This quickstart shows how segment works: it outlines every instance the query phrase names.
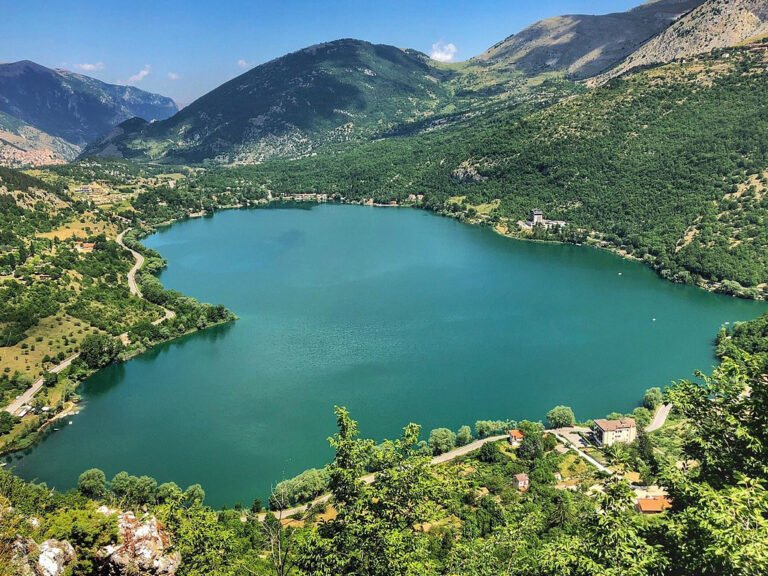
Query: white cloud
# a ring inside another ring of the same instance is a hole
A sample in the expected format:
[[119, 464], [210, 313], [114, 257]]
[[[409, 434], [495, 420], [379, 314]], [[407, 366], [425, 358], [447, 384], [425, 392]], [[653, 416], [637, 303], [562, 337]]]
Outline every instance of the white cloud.
[[250, 64], [244, 59], [239, 59], [237, 62], [238, 67], [245, 69], [250, 67]]
[[453, 43], [447, 43], [440, 41], [433, 44], [430, 56], [433, 59], [440, 62], [453, 62], [458, 51], [457, 48]]
[[175, 81], [180, 79], [180, 75], [174, 72], [170, 72], [168, 73], [168, 77], [171, 81]]
[[125, 83], [129, 85], [135, 84], [141, 81], [149, 75], [150, 75], [150, 69], [151, 69], [150, 65], [145, 65], [140, 71], [128, 78], [128, 79]]
[[88, 72], [92, 72], [100, 70], [103, 70], [105, 66], [103, 62], [100, 61], [95, 63], [86, 63], [76, 64], [76, 68], [83, 71]]

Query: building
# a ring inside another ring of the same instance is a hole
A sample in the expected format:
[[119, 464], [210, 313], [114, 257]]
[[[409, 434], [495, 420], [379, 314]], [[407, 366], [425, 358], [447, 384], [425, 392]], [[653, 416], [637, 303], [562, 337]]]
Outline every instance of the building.
[[527, 474], [523, 473], [519, 473], [514, 476], [513, 484], [516, 489], [521, 492], [527, 491], [529, 487], [529, 478]]
[[656, 496], [655, 497], [639, 498], [636, 504], [636, 510], [643, 514], [657, 514], [663, 512], [672, 506], [671, 502], [667, 496]]
[[524, 434], [520, 430], [516, 429], [508, 430], [509, 441], [511, 446], [518, 447], [524, 438]]
[[597, 443], [602, 446], [609, 446], [618, 443], [631, 443], [637, 438], [637, 427], [634, 419], [630, 418], [622, 418], [617, 420], [598, 419], [594, 421], [593, 431]]
[[95, 243], [85, 242], [77, 242], [75, 245], [76, 250], [80, 253], [92, 253], [95, 247]]
[[567, 222], [559, 220], [553, 220], [545, 219], [542, 209], [532, 209], [530, 212], [527, 220], [517, 222], [519, 228], [525, 231], [532, 232], [537, 226], [542, 227], [548, 230], [555, 230], [559, 228], [564, 228], [567, 224]]

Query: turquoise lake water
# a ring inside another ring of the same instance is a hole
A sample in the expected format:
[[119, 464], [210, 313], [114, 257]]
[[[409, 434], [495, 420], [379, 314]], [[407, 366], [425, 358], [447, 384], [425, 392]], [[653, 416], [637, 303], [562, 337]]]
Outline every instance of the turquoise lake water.
[[572, 405], [579, 419], [599, 417], [613, 411], [632, 411], [647, 387], [663, 385], [713, 366], [713, 339], [722, 323], [754, 318], [767, 309], [765, 304], [740, 300], [666, 282], [645, 266], [587, 247], [512, 241], [490, 231], [417, 210], [325, 205], [317, 207], [226, 211], [209, 218], [180, 222], [145, 239], [145, 244], [159, 251], [170, 263], [161, 278], [165, 285], [205, 301], [224, 304], [241, 318], [234, 324], [205, 331], [159, 347], [122, 365], [112, 366], [92, 377], [81, 388], [85, 407], [80, 415], [13, 464], [20, 475], [61, 488], [72, 488], [82, 470], [98, 466], [110, 477], [122, 469], [181, 484], [202, 483], [210, 505], [249, 504], [254, 497], [266, 497], [273, 483], [331, 459], [327, 439], [334, 431], [333, 405], [346, 405], [360, 422], [362, 434], [378, 439], [395, 436], [409, 422], [421, 423], [426, 431], [439, 426], [457, 427], [483, 419], [541, 419], [554, 404]]

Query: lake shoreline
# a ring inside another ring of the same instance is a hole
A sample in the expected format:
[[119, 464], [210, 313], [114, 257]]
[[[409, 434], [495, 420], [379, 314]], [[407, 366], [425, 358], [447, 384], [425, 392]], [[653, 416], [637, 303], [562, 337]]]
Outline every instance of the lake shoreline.
[[[378, 208], [412, 208], [455, 220], [471, 226], [488, 228], [503, 238], [530, 243], [571, 245], [581, 247], [587, 247], [610, 253], [625, 260], [644, 264], [656, 272], [660, 279], [674, 284], [685, 285], [662, 276], [652, 265], [608, 243], [595, 240], [580, 244], [551, 239], [532, 238], [522, 234], [481, 219], [468, 219], [465, 212], [450, 212], [446, 210], [429, 210], [417, 202], [384, 204], [365, 200], [358, 201], [343, 199], [335, 199], [323, 201], [299, 200], [282, 197], [271, 198], [253, 203], [216, 206], [212, 212], [196, 212], [180, 217], [153, 224], [143, 223], [136, 231], [135, 238], [138, 243], [144, 238], [182, 222], [203, 218], [212, 218], [220, 211], [261, 209], [278, 207], [293, 208], [305, 207], [310, 209], [325, 204], [332, 204]], [[68, 402], [63, 411], [41, 421], [36, 431], [29, 436], [23, 437], [24, 442], [19, 446], [12, 444], [0, 447], [0, 457], [5, 456], [32, 448], [42, 440], [41, 433], [64, 412], [76, 410], [77, 402]], [[122, 358], [118, 363], [124, 363], [154, 349], [158, 346], [191, 335], [202, 330], [190, 329], [184, 333], [133, 351]], [[721, 283], [704, 281], [690, 285], [711, 293], [726, 295], [720, 289]], [[205, 327], [202, 331], [237, 321], [236, 317], [215, 323]], [[729, 294], [734, 298], [764, 302], [765, 298], [750, 298]], [[104, 368], [100, 368], [90, 373], [83, 380], [90, 378]], [[78, 381], [75, 390], [81, 385], [83, 381]]]
[[[619, 324], [628, 328], [622, 328], [608, 318], [609, 324], [592, 315], [590, 302], [585, 302], [579, 308], [576, 318], [577, 325], [566, 318], [574, 314], [563, 315], [557, 305], [552, 313], [560, 319], [548, 328], [557, 339], [567, 333], [573, 333], [573, 328], [581, 329], [584, 319], [591, 323], [595, 321], [605, 324], [600, 332], [603, 336], [605, 328], [623, 333], [629, 329], [631, 333], [645, 334], [642, 340], [653, 336], [652, 316], [658, 316], [666, 334], [677, 315], [667, 304], [677, 299], [676, 294], [683, 294], [683, 304], [686, 299], [694, 302], [708, 301], [708, 297], [701, 293], [696, 297], [696, 290], [669, 289], [662, 286], [667, 283], [659, 283], [657, 275], [649, 273], [646, 267], [629, 266], [612, 256], [609, 257], [600, 251], [588, 250], [587, 252], [573, 249], [562, 244], [551, 248], [545, 246], [553, 243], [525, 242], [518, 248], [498, 238], [498, 234], [490, 234], [477, 227], [474, 229], [451, 223], [439, 218], [431, 218], [427, 211], [402, 211], [398, 216], [394, 211], [388, 212], [328, 206], [327, 209], [319, 209], [318, 214], [310, 214], [309, 210], [287, 210], [279, 209], [272, 213], [234, 213], [239, 211], [232, 210], [233, 214], [222, 215], [222, 220], [215, 225], [211, 220], [177, 230], [175, 227], [168, 228], [172, 223], [164, 222], [164, 226], [157, 225], [146, 228], [145, 234], [167, 228], [161, 234], [146, 241], [144, 254], [149, 257], [143, 270], [156, 270], [159, 256], [168, 261], [167, 277], [164, 272], [162, 282], [166, 288], [181, 293], [194, 294], [203, 301], [222, 300], [244, 319], [243, 330], [237, 330], [238, 336], [231, 334], [234, 339], [218, 344], [213, 341], [219, 338], [214, 334], [211, 338], [192, 338], [182, 347], [172, 346], [159, 352], [167, 360], [154, 362], [152, 355], [148, 361], [140, 361], [128, 370], [124, 378], [122, 368], [95, 382], [96, 388], [88, 387], [84, 399], [90, 409], [84, 412], [87, 422], [72, 429], [68, 426], [64, 435], [71, 440], [50, 439], [38, 457], [31, 456], [26, 467], [19, 463], [19, 474], [27, 474], [27, 477], [38, 477], [56, 482], [57, 485], [67, 485], [72, 472], [49, 473], [46, 470], [59, 459], [51, 459], [54, 453], [68, 454], [68, 449], [61, 448], [75, 442], [80, 445], [90, 442], [85, 435], [91, 434], [91, 422], [110, 420], [113, 404], [122, 403], [125, 398], [144, 396], [148, 388], [135, 386], [137, 374], [144, 374], [144, 382], [161, 382], [170, 378], [179, 385], [166, 384], [156, 389], [160, 395], [152, 402], [165, 407], [167, 404], [163, 398], [172, 393], [180, 384], [188, 380], [174, 366], [190, 366], [190, 382], [199, 382], [194, 389], [183, 387], [189, 391], [188, 397], [202, 400], [193, 400], [189, 405], [197, 408], [183, 410], [184, 413], [203, 415], [211, 412], [209, 406], [197, 406], [202, 402], [207, 402], [205, 394], [201, 395], [206, 382], [214, 382], [206, 367], [211, 366], [211, 370], [219, 375], [224, 365], [217, 364], [215, 358], [221, 358], [223, 362], [225, 349], [250, 350], [238, 345], [243, 334], [248, 333], [247, 339], [254, 343], [247, 346], [257, 346], [259, 359], [247, 354], [241, 361], [229, 354], [226, 363], [239, 367], [231, 371], [243, 373], [250, 382], [260, 381], [264, 384], [284, 389], [287, 381], [303, 382], [303, 375], [298, 375], [298, 381], [292, 373], [285, 373], [282, 369], [261, 371], [258, 366], [270, 365], [268, 359], [271, 358], [272, 344], [267, 346], [265, 356], [264, 345], [258, 345], [256, 342], [266, 343], [265, 339], [282, 342], [282, 326], [287, 322], [291, 326], [291, 341], [294, 341], [295, 327], [304, 326], [304, 320], [294, 327], [291, 309], [284, 309], [279, 300], [273, 300], [279, 294], [284, 293], [282, 278], [289, 279], [282, 272], [308, 270], [304, 265], [306, 262], [318, 262], [311, 254], [336, 254], [337, 258], [321, 268], [326, 271], [317, 276], [303, 277], [297, 286], [292, 279], [288, 287], [298, 292], [289, 292], [288, 301], [295, 303], [303, 301], [305, 292], [298, 287], [309, 281], [307, 287], [335, 286], [346, 279], [353, 281], [356, 290], [371, 290], [370, 283], [366, 289], [357, 283], [361, 278], [380, 286], [378, 278], [380, 272], [390, 273], [395, 264], [400, 270], [399, 275], [389, 278], [398, 280], [385, 291], [391, 294], [394, 288], [397, 294], [413, 281], [427, 289], [435, 281], [435, 270], [441, 270], [438, 285], [456, 285], [447, 292], [431, 295], [420, 288], [413, 294], [417, 299], [393, 296], [409, 318], [414, 310], [428, 310], [424, 306], [418, 304], [419, 298], [437, 299], [436, 304], [450, 293], [460, 297], [456, 300], [452, 296], [446, 301], [470, 303], [474, 314], [477, 312], [477, 304], [473, 295], [468, 302], [464, 297], [476, 292], [477, 282], [490, 289], [491, 300], [485, 299], [481, 311], [490, 306], [495, 310], [499, 298], [524, 297], [520, 300], [521, 311], [527, 309], [525, 294], [534, 295], [534, 301], [544, 285], [563, 286], [570, 285], [564, 278], [571, 278], [585, 285], [570, 298], [568, 290], [555, 289], [566, 299], [558, 298], [561, 303], [567, 303], [568, 298], [585, 299], [579, 295], [595, 294], [594, 289], [600, 283], [622, 300], [626, 299], [622, 294], [645, 293], [644, 286], [658, 286], [658, 291], [650, 291], [660, 295], [649, 298], [645, 304], [633, 312], [625, 307], [627, 303], [620, 305], [618, 310], [627, 310], [629, 316]], [[711, 337], [724, 320], [746, 320], [758, 315], [750, 312], [751, 308], [737, 307], [735, 314], [727, 311], [733, 307], [728, 303], [731, 299], [715, 301], [714, 307], [722, 312], [711, 314], [705, 325], [706, 329], [694, 329], [698, 335], [706, 334], [708, 338], [696, 337], [696, 353], [681, 362], [650, 362], [648, 369], [641, 372], [646, 375], [644, 381], [660, 383], [683, 378], [696, 368], [705, 368], [714, 364]], [[462, 412], [472, 421], [479, 415], [495, 417], [495, 409], [486, 410], [482, 405], [487, 404], [485, 400], [474, 402], [476, 405], [460, 406], [460, 411], [447, 396], [437, 410], [432, 409], [433, 417], [425, 418], [420, 410], [406, 407], [407, 414], [381, 412], [373, 421], [366, 417], [365, 420], [372, 422], [372, 434], [375, 438], [387, 433], [386, 426], [396, 426], [405, 417], [420, 421], [428, 428], [438, 419], [451, 425], [462, 423], [453, 421], [454, 416], [462, 420]], [[634, 405], [633, 398], [631, 402], [624, 402], [626, 394], [620, 393], [609, 402], [597, 402], [574, 400], [573, 392], [588, 371], [588, 366], [581, 366], [576, 380], [570, 384], [553, 379], [546, 369], [541, 378], [537, 377], [543, 387], [549, 387], [556, 392], [547, 397], [562, 398], [565, 403], [574, 402], [575, 408], [583, 413], [601, 414], [606, 406]], [[370, 357], [371, 351], [390, 349], [388, 344], [382, 347], [377, 344], [379, 335], [385, 335], [390, 339], [396, 338], [397, 342], [408, 342], [413, 329], [399, 335], [380, 325], [378, 312], [364, 324], [377, 327], [371, 332], [370, 328], [360, 333], [360, 336], [369, 335], [374, 339], [371, 341], [356, 336], [350, 341], [361, 346], [349, 363], [341, 359], [349, 355], [340, 356], [340, 364], [332, 360], [333, 370], [346, 370], [346, 364], [356, 364], [359, 359]], [[514, 333], [513, 325], [520, 325], [518, 320], [511, 324], [509, 320], [517, 318], [517, 312], [502, 314], [507, 320], [492, 320], [488, 327], [480, 331], [509, 350], [528, 350], [528, 345]], [[286, 462], [273, 475], [270, 470], [277, 467], [268, 455], [261, 475], [273, 480], [292, 475], [296, 463], [302, 464], [301, 470], [312, 464], [312, 461], [294, 456], [292, 465]], [[535, 400], [516, 401], [509, 405], [515, 418], [534, 418], [536, 414], [543, 414], [544, 406], [538, 404], [543, 397], [537, 391]], [[497, 369], [496, 352], [481, 362], [487, 367], [474, 373], [479, 382], [502, 382], [506, 368]], [[317, 376], [312, 377], [318, 384], [317, 394], [338, 402], [345, 401], [347, 392], [340, 396], [339, 390], [324, 377], [328, 372], [321, 370], [319, 380]], [[126, 468], [153, 475], [153, 460], [148, 453], [142, 461], [129, 456], [120, 457]], [[91, 390], [100, 395], [103, 386], [111, 386], [111, 383], [123, 382], [122, 390], [114, 396], [114, 392], [103, 397], [113, 399], [92, 404]], [[164, 418], [166, 416], [148, 416], [155, 413], [150, 406], [149, 412], [144, 412], [147, 402], [138, 399], [135, 406], [132, 399], [128, 405], [133, 406], [133, 413], [142, 414], [142, 418]], [[229, 396], [240, 398], [238, 402], [246, 402], [250, 391], [244, 397], [240, 388], [239, 375], [228, 385]], [[475, 347], [470, 342], [480, 342], [473, 336], [472, 324], [468, 325], [469, 348], [461, 344], [461, 349], [467, 352], [467, 358], [484, 358], [471, 351]], [[216, 406], [214, 413], [234, 415], [241, 411], [238, 403]], [[261, 407], [266, 407], [265, 401], [256, 395], [250, 404], [257, 412], [253, 412], [254, 422], [261, 422]], [[237, 263], [234, 269], [239, 274], [244, 270], [253, 270], [258, 276], [241, 276], [242, 280], [236, 280], [239, 276], [227, 276], [230, 267], [226, 262]], [[218, 425], [218, 417], [204, 418], [198, 423], [199, 429], [214, 430]], [[247, 295], [255, 288], [269, 303], [266, 310], [264, 304], [246, 304], [254, 299]], [[391, 308], [388, 305], [394, 303], [376, 298], [377, 291], [367, 292], [372, 302], [379, 302], [374, 308]], [[429, 344], [421, 353], [425, 353], [426, 364], [420, 361], [420, 365], [428, 367], [435, 357], [430, 350], [435, 347]], [[392, 381], [394, 388], [388, 393], [390, 399], [397, 397], [403, 380], [399, 377]], [[326, 230], [346, 231], [335, 234], [334, 239], [324, 242], [316, 247], [317, 239], [326, 238]], [[522, 276], [518, 274], [512, 284], [509, 272], [500, 276], [494, 270], [522, 270]], [[382, 238], [389, 238], [396, 241], [385, 250], [376, 250]], [[611, 371], [598, 378], [603, 388], [615, 377]], [[113, 471], [107, 460], [90, 456], [93, 464], [99, 466], [101, 462], [108, 471]], [[420, 368], [415, 372], [409, 370], [409, 380], [423, 381]], [[327, 352], [310, 348], [308, 361], [313, 362], [318, 353], [327, 356]], [[348, 244], [348, 235], [362, 234], [359, 241], [364, 244]], [[253, 288], [233, 291], [228, 284], [242, 282], [244, 286]], [[507, 398], [507, 391], [499, 395], [494, 391], [484, 396], [486, 398]], [[296, 205], [273, 203], [261, 207], [286, 208]], [[622, 357], [609, 350], [615, 366], [622, 362]], [[257, 447], [253, 449], [251, 458], [256, 461], [256, 455], [269, 452]], [[181, 481], [190, 481], [190, 474], [183, 475], [184, 465], [179, 470]], [[337, 317], [341, 310], [333, 311], [333, 326], [345, 316]], [[471, 319], [460, 311], [456, 319], [462, 323]], [[349, 308], [351, 316], [362, 312], [356, 304]], [[432, 321], [426, 320], [426, 325], [414, 317], [414, 326], [430, 326]], [[352, 267], [337, 269], [339, 262], [352, 262]], [[306, 301], [314, 310], [317, 300], [314, 296]], [[498, 314], [481, 312], [483, 318], [497, 318]], [[457, 337], [467, 331], [462, 326], [456, 326]], [[217, 499], [226, 504], [225, 488], [218, 488], [224, 494]], [[630, 393], [640, 386], [627, 384], [626, 390]], [[454, 378], [449, 375], [445, 385], [454, 386]], [[518, 363], [524, 374], [516, 378], [524, 378], [528, 368]], [[430, 379], [425, 380], [424, 394], [431, 386]], [[162, 480], [169, 478], [164, 472], [155, 472]], [[322, 294], [324, 290], [310, 290], [307, 294]], [[75, 469], [80, 462], [77, 457], [71, 464]], [[344, 271], [342, 277], [328, 271]], [[617, 278], [616, 272], [623, 272], [624, 279]], [[430, 342], [419, 334], [419, 342]], [[320, 431], [318, 438], [326, 437], [325, 431]], [[419, 275], [413, 276], [411, 270], [420, 270]], [[486, 276], [475, 276], [474, 269]], [[228, 278], [224, 283], [213, 278]], [[312, 331], [305, 336], [313, 341]], [[423, 401], [415, 401], [417, 407], [423, 405]], [[237, 434], [249, 434], [238, 428]], [[219, 238], [215, 243], [210, 242], [211, 237]], [[250, 230], [261, 230], [252, 236]], [[371, 308], [360, 301], [360, 307]], [[285, 359], [285, 350], [278, 356]], [[271, 263], [281, 263], [276, 269]], [[321, 310], [336, 310], [323, 306]], [[129, 445], [126, 454], [133, 453]], [[199, 279], [209, 278], [198, 285]], [[242, 293], [247, 299], [243, 300], [238, 294]], [[148, 347], [145, 351], [156, 349], [156, 347]], [[436, 374], [432, 369], [427, 370], [430, 374]], [[332, 388], [319, 388], [331, 384]], [[313, 447], [316, 455], [319, 446]], [[306, 305], [298, 304], [297, 310]], [[494, 278], [503, 281], [500, 285]], [[188, 351], [195, 350], [191, 357]], [[339, 387], [347, 385], [341, 381]], [[285, 475], [281, 472], [286, 465]], [[312, 399], [312, 405], [319, 405]], [[413, 247], [421, 247], [414, 252]], [[263, 379], [268, 372], [268, 380]], [[96, 411], [102, 415], [95, 417]], [[260, 482], [260, 486], [270, 482]], [[355, 321], [353, 328], [360, 323]], [[482, 262], [479, 269], [476, 264]], [[567, 304], [570, 310], [573, 304]], [[101, 442], [94, 440], [98, 446]], [[476, 257], [482, 254], [481, 260]], [[636, 361], [627, 364], [638, 364]], [[270, 403], [274, 398], [269, 396]], [[271, 325], [276, 321], [279, 325]], [[137, 247], [135, 242], [130, 245]]]

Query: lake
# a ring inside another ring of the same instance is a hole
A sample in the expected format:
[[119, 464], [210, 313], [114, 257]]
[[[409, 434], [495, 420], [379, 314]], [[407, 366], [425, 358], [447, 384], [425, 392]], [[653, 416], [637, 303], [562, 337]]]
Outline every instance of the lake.
[[713, 339], [722, 323], [754, 318], [767, 309], [765, 304], [716, 295], [661, 280], [647, 267], [592, 248], [517, 241], [420, 210], [322, 204], [311, 209], [283, 208], [226, 211], [209, 218], [180, 222], [144, 240], [169, 260], [161, 279], [166, 286], [205, 301], [224, 304], [240, 317], [236, 323], [195, 334], [157, 348], [122, 365], [113, 365], [86, 381], [81, 389], [85, 410], [14, 464], [19, 474], [62, 489], [72, 487], [83, 470], [98, 466], [110, 477], [120, 470], [186, 485], [201, 482], [211, 505], [249, 504], [254, 497], [266, 498], [275, 482], [330, 460], [327, 437], [335, 432], [334, 405], [346, 405], [368, 438], [395, 437], [407, 422], [422, 423], [424, 431], [443, 426], [454, 428], [483, 419], [541, 419], [554, 404], [571, 405], [579, 419], [601, 417], [612, 411], [631, 412], [649, 386], [663, 386], [714, 364]]

